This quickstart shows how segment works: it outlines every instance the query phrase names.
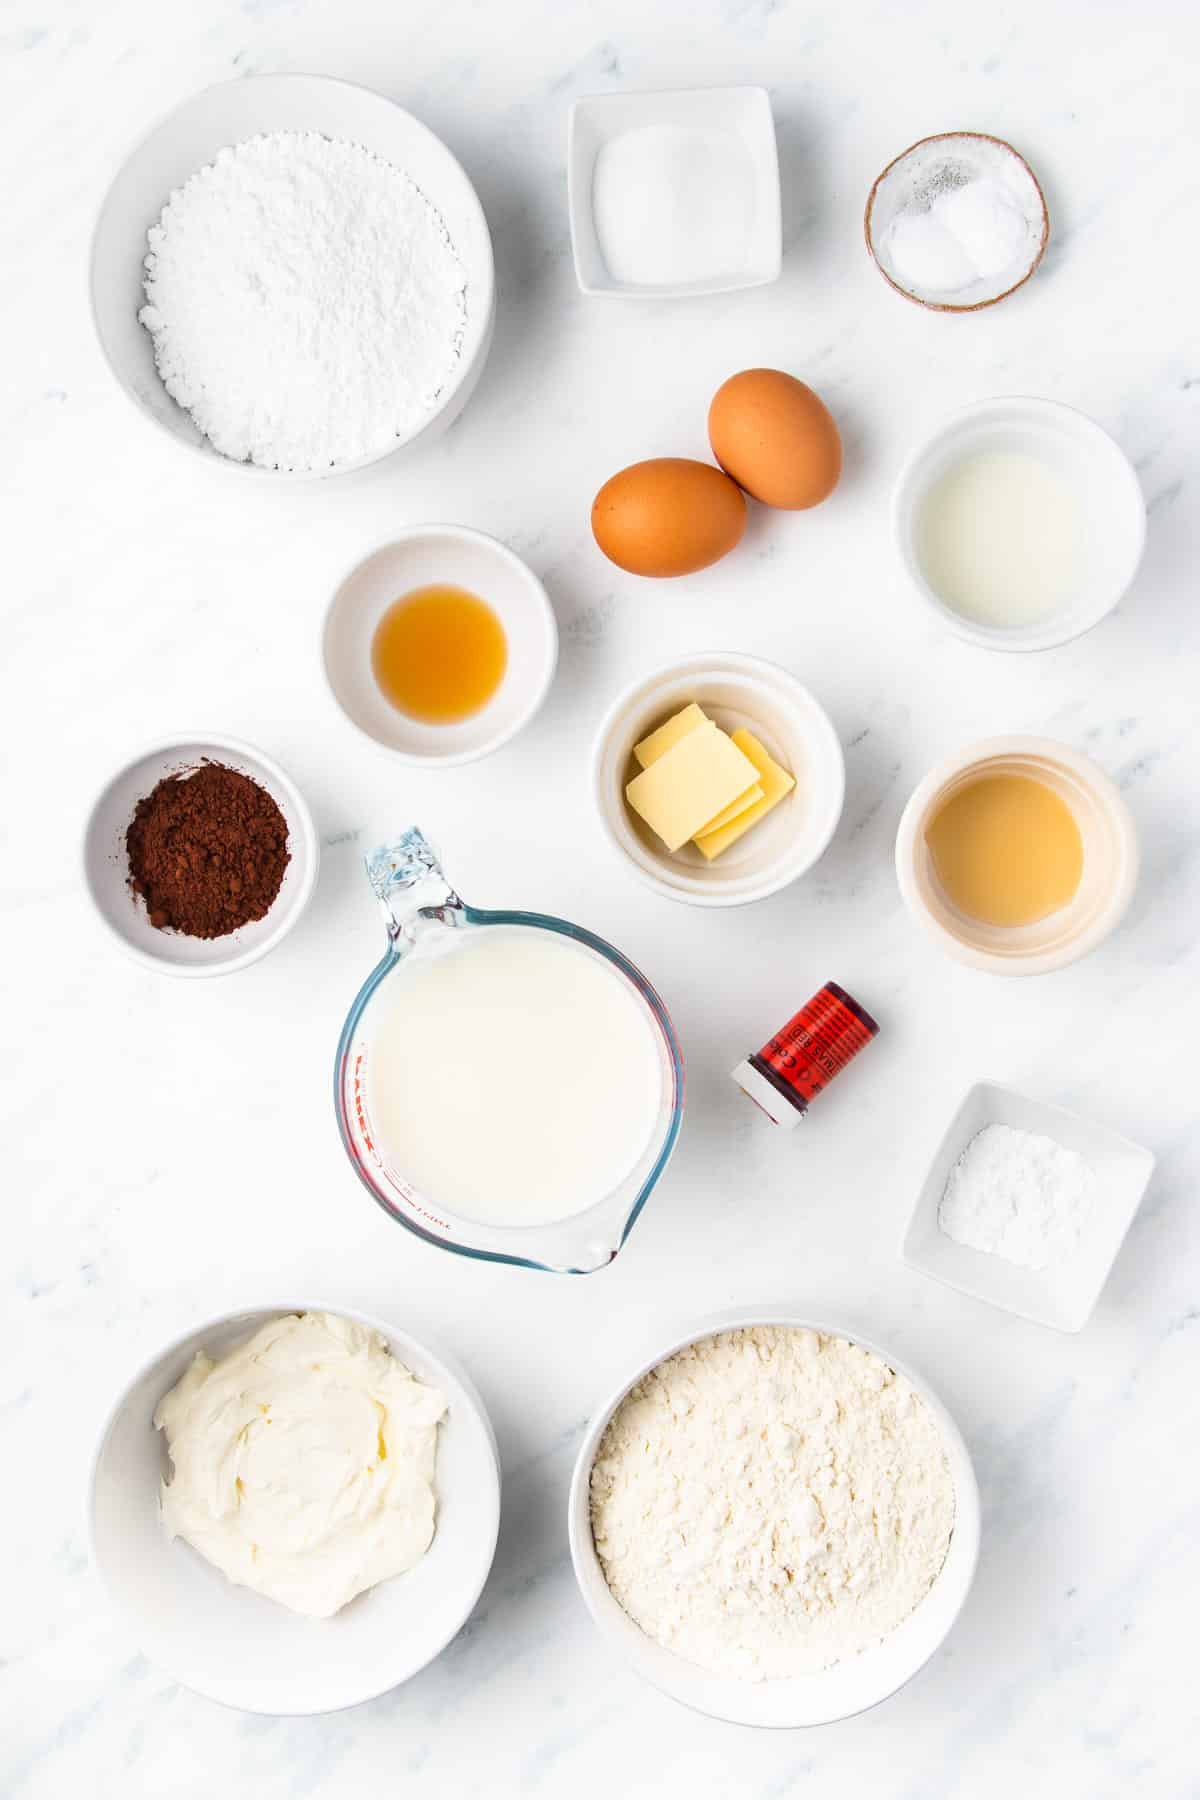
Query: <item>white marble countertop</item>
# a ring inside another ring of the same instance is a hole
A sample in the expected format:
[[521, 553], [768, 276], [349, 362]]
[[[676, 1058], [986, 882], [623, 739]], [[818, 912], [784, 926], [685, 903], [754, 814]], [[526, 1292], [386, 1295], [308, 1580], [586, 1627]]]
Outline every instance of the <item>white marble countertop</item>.
[[[1196, 1793], [1194, 1618], [1200, 1588], [1196, 1008], [1200, 998], [1195, 447], [1200, 372], [1194, 220], [1197, 14], [1180, 0], [802, 5], [796, 0], [436, 0], [204, 0], [167, 10], [146, 0], [13, 0], [0, 29], [5, 212], [4, 715], [10, 746], [3, 897], [9, 991], [2, 1383], [6, 1573], [0, 1621], [0, 1792], [17, 1800], [89, 1796], [657, 1796], [1109, 1800]], [[170, 1684], [115, 1627], [86, 1558], [82, 1494], [95, 1428], [122, 1375], [191, 1319], [286, 1289], [388, 1313], [451, 1344], [480, 1383], [500, 1437], [506, 1492], [496, 1567], [471, 1625], [424, 1675], [376, 1703], [327, 1719], [276, 1721], [225, 1712]], [[871, 1715], [808, 1734], [756, 1733], [693, 1716], [639, 1683], [591, 1628], [568, 1567], [564, 1504], [571, 1459], [592, 1404], [651, 1338], [714, 1308], [758, 1299], [791, 1300], [859, 1324], [929, 1373], [964, 1427], [984, 1490], [984, 1549], [976, 1587], [946, 1647], [907, 1690]], [[88, 326], [84, 272], [91, 217], [128, 143], [190, 91], [240, 73], [288, 68], [358, 78], [399, 99], [448, 140], [477, 184], [496, 240], [500, 323], [479, 393], [444, 442], [344, 482], [274, 490], [199, 467], [141, 424], [102, 366]], [[616, 1265], [584, 1281], [469, 1264], [411, 1239], [368, 1202], [342, 1157], [326, 1092], [337, 1027], [380, 942], [360, 852], [411, 817], [435, 836], [469, 899], [556, 911], [596, 928], [644, 966], [674, 1011], [689, 1066], [689, 1108], [679, 1155]], [[672, 906], [637, 887], [599, 839], [584, 778], [592, 728], [615, 689], [657, 659], [718, 646], [765, 654], [795, 669], [830, 709], [848, 752], [848, 803], [833, 848], [802, 884], [751, 910], [715, 914]], [[944, 635], [906, 595], [888, 537], [888, 490], [913, 439], [966, 401], [1016, 390], [1078, 404], [1114, 432], [1137, 463], [1151, 508], [1145, 566], [1119, 612], [1083, 641], [1033, 658], [988, 657]], [[1124, 788], [1144, 838], [1143, 882], [1126, 926], [1091, 960], [1036, 983], [990, 979], [944, 961], [901, 911], [890, 853], [903, 800], [931, 761], [974, 735], [1042, 730], [1092, 754]], [[198, 726], [240, 734], [278, 756], [311, 799], [326, 850], [315, 904], [283, 949], [225, 982], [172, 983], [124, 961], [88, 915], [74, 849], [89, 798], [114, 763], [153, 737]], [[562, 627], [561, 674], [537, 724], [485, 766], [435, 774], [393, 768], [335, 713], [318, 673], [317, 624], [335, 579], [400, 524], [434, 518], [466, 521], [508, 539], [545, 578]], [[897, 1244], [926, 1159], [963, 1087], [988, 1075], [1103, 1117], [1156, 1150], [1160, 1169], [1090, 1326], [1057, 1337], [928, 1282], [900, 1264]], [[583, 299], [570, 268], [564, 173], [567, 109], [577, 94], [717, 81], [767, 83], [777, 119], [785, 197], [785, 271], [766, 289], [661, 307]], [[785, 366], [816, 385], [844, 427], [846, 475], [832, 502], [810, 515], [756, 516], [740, 554], [685, 583], [645, 585], [607, 565], [589, 539], [588, 504], [603, 477], [642, 455], [704, 453], [704, 409], [719, 380], [748, 363]], [[889, 291], [864, 254], [860, 215], [872, 177], [915, 137], [959, 126], [1010, 136], [1043, 177], [1054, 226], [1045, 267], [1011, 302], [967, 320], [924, 314]], [[735, 1094], [726, 1070], [830, 976], [878, 1013], [883, 1036], [796, 1136], [774, 1132]]]

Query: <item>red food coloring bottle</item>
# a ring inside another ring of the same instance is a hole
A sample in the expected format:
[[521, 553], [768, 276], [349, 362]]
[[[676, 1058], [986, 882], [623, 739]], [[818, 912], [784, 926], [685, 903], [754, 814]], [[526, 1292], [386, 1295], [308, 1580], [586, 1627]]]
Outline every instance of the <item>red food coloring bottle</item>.
[[773, 1122], [790, 1129], [804, 1116], [811, 1102], [879, 1032], [879, 1025], [849, 993], [837, 984], [830, 981], [759, 1050], [740, 1063], [732, 1073], [733, 1080]]

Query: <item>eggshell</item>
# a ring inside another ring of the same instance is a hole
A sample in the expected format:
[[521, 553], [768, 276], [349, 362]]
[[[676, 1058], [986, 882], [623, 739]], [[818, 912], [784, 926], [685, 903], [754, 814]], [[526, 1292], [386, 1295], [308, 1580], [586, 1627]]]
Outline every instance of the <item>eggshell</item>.
[[592, 506], [592, 530], [598, 546], [611, 561], [633, 574], [655, 577], [676, 577], [704, 568], [724, 556], [740, 540], [746, 523], [746, 503], [738, 485], [710, 464], [679, 458], [659, 458], [636, 463], [616, 474], [599, 491]]
[[791, 510], [810, 508], [826, 499], [838, 482], [842, 461], [841, 441], [834, 418], [814, 391], [788, 373], [769, 369], [750, 369], [730, 377], [718, 390], [709, 409], [708, 426], [713, 453], [724, 470], [747, 492], [764, 505]]

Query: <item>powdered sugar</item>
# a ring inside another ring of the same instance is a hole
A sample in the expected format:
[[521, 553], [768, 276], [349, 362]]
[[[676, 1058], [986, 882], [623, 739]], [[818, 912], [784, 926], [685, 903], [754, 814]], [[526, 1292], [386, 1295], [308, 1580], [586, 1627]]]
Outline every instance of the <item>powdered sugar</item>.
[[466, 318], [466, 273], [439, 214], [409, 176], [362, 146], [313, 133], [279, 132], [228, 147], [172, 194], [158, 224], [150, 228], [142, 322], [152, 334], [156, 362], [167, 390], [222, 454], [271, 468], [303, 472], [359, 459], [410, 437], [429, 418], [460, 357]]
[[990, 1124], [972, 1138], [949, 1175], [939, 1209], [939, 1226], [947, 1236], [964, 1246], [994, 1254], [1022, 1267], [1039, 1270], [1070, 1257], [1077, 1249], [1092, 1209], [1096, 1175], [1084, 1157], [1041, 1133], [1031, 1133], [1001, 1124]]

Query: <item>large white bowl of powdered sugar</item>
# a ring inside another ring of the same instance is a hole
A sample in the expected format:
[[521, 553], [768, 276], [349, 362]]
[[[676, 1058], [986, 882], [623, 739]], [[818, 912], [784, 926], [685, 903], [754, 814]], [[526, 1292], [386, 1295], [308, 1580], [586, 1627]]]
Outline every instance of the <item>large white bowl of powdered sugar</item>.
[[896, 1692], [935, 1654], [949, 1633], [969, 1592], [979, 1552], [980, 1504], [969, 1454], [951, 1415], [919, 1375], [859, 1333], [784, 1311], [763, 1309], [714, 1319], [660, 1349], [597, 1412], [578, 1455], [569, 1502], [569, 1535], [576, 1578], [594, 1622], [642, 1676], [676, 1699], [714, 1717], [756, 1726], [801, 1727], [829, 1723], [866, 1710]]
[[384, 96], [350, 83], [305, 74], [249, 77], [209, 88], [182, 104], [147, 135], [120, 168], [100, 210], [91, 248], [91, 302], [100, 346], [117, 379], [142, 412], [176, 442], [218, 463], [265, 477], [313, 478], [360, 469], [443, 428], [464, 407], [486, 360], [494, 319], [494, 267], [489, 231], [478, 197], [456, 158], [425, 125]]

